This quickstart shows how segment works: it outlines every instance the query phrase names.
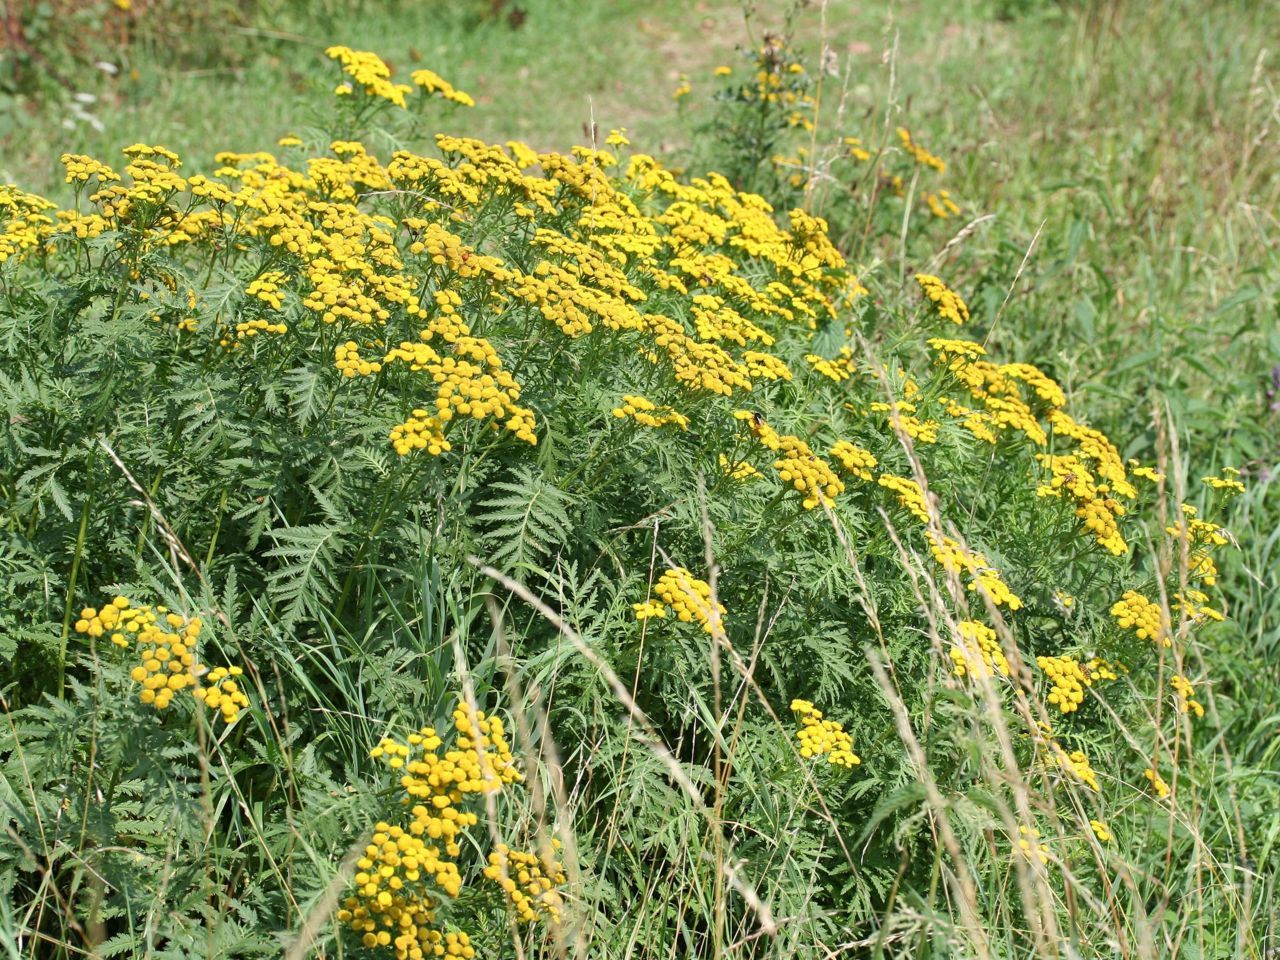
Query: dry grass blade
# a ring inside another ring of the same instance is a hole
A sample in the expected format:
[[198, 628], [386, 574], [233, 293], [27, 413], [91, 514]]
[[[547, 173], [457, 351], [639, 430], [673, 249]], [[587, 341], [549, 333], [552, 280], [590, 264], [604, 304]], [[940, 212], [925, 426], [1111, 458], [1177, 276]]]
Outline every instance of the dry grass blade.
[[[613, 694], [644, 733], [642, 740], [660, 761], [693, 804], [696, 810], [716, 829], [720, 829], [698, 788], [683, 770], [645, 713], [610, 666], [555, 612], [523, 585], [475, 557], [468, 557], [469, 561], [485, 576], [493, 580], [534, 608], [601, 674]], [[753, 888], [725, 865], [721, 864], [725, 878], [751, 909], [761, 929], [767, 933], [777, 930], [771, 908], [763, 902]]]

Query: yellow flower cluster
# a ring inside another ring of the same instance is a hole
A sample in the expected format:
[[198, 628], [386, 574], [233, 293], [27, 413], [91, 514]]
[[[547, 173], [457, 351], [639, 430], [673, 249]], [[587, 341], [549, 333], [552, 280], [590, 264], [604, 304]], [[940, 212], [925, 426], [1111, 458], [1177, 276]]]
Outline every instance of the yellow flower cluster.
[[442, 741], [432, 728], [425, 728], [408, 737], [408, 745], [421, 753], [420, 760], [405, 762], [401, 784], [411, 797], [430, 801], [433, 809], [427, 817], [428, 834], [445, 836], [447, 852], [456, 857], [456, 847], [449, 841], [448, 830], [439, 812], [448, 807], [443, 798], [457, 803], [457, 794], [497, 792], [504, 785], [522, 780], [505, 737], [505, 727], [500, 718], [477, 710], [473, 716], [466, 704], [459, 703], [452, 715], [456, 736], [455, 749], [436, 756]]
[[870, 405], [871, 412], [889, 413], [888, 422], [908, 434], [913, 440], [930, 444], [937, 442], [940, 425], [936, 420], [921, 420], [914, 415], [918, 409], [915, 404], [908, 401], [896, 401], [892, 403], [874, 402]]
[[[1040, 417], [1060, 442], [1056, 453], [1036, 453], [1050, 476], [1036, 487], [1040, 497], [1069, 498], [1083, 530], [1114, 555], [1123, 555], [1129, 548], [1120, 529], [1120, 520], [1128, 512], [1123, 500], [1132, 500], [1138, 494], [1113, 443], [1101, 432], [1076, 421], [1062, 409], [1067, 397], [1059, 385], [1033, 365], [1017, 363], [995, 365], [985, 359], [986, 352], [980, 343], [933, 337], [928, 342], [939, 363], [984, 406], [976, 411], [952, 399], [942, 398], [942, 406], [978, 439], [994, 444], [1004, 432], [1021, 433], [1038, 446], [1046, 447], [1049, 435]], [[1135, 474], [1150, 479], [1159, 475], [1134, 463]]]
[[1205, 711], [1203, 705], [1194, 699], [1194, 686], [1187, 678], [1181, 675], [1174, 675], [1171, 679], [1172, 685], [1178, 698], [1180, 711], [1184, 713], [1193, 713], [1199, 718], [1203, 718]]
[[876, 479], [878, 484], [896, 494], [899, 504], [922, 523], [929, 524], [929, 514], [923, 491], [919, 484], [913, 479], [889, 474], [883, 474]]
[[1029, 859], [1038, 858], [1041, 864], [1047, 864], [1049, 860], [1049, 848], [1040, 841], [1041, 835], [1037, 829], [1028, 827], [1020, 824], [1019, 829], [1020, 837], [1017, 842], [1017, 848], [1021, 855]]
[[961, 208], [951, 197], [950, 192], [945, 189], [940, 189], [936, 193], [928, 191], [922, 192], [922, 199], [927, 206], [932, 216], [939, 219], [948, 219], [961, 213]]
[[729, 341], [744, 347], [753, 342], [770, 347], [776, 342], [773, 336], [726, 304], [723, 298], [708, 294], [697, 294], [692, 297], [692, 311], [695, 327], [701, 339], [708, 342]]
[[1217, 583], [1218, 570], [1213, 556], [1207, 551], [1192, 553], [1188, 563], [1188, 575], [1203, 582], [1205, 585], [1212, 586]]
[[1231, 494], [1243, 494], [1246, 488], [1239, 479], [1240, 471], [1232, 467], [1227, 467], [1222, 470], [1223, 476], [1207, 476], [1202, 478], [1202, 482], [1213, 489]]
[[1095, 819], [1090, 819], [1090, 825], [1092, 830], [1099, 841], [1103, 843], [1111, 842], [1113, 838], [1113, 834], [1107, 825], [1102, 821]]
[[727, 612], [723, 605], [712, 602], [710, 584], [694, 577], [684, 568], [675, 568], [664, 572], [653, 588], [658, 599], [634, 604], [633, 609], [638, 621], [656, 617], [666, 617], [668, 606], [681, 622], [698, 622], [708, 634], [713, 630], [713, 612], [722, 625]]
[[1106, 661], [1095, 658], [1082, 665], [1076, 658], [1069, 656], [1038, 656], [1037, 664], [1051, 680], [1051, 690], [1048, 696], [1048, 703], [1055, 706], [1063, 713], [1075, 712], [1083, 701], [1085, 688], [1100, 680], [1115, 680], [1118, 676]]
[[[1073, 778], [1086, 786], [1095, 793], [1101, 794], [1101, 787], [1097, 772], [1093, 768], [1088, 755], [1082, 750], [1068, 750], [1057, 740], [1051, 727], [1046, 722], [1040, 721], [1036, 725], [1038, 729], [1035, 739], [1047, 754], [1050, 770], [1057, 769], [1063, 770]], [[1110, 837], [1104, 825], [1095, 820], [1090, 822], [1100, 826], [1105, 836], [1095, 831], [1101, 841], [1106, 842]]]
[[774, 355], [751, 350], [743, 352], [743, 364], [747, 376], [752, 382], [769, 381], [789, 381], [793, 379], [793, 374], [784, 361]]
[[442, 78], [433, 71], [426, 69], [420, 69], [410, 74], [413, 83], [429, 95], [437, 95], [444, 99], [463, 106], [470, 107], [475, 105], [474, 99], [466, 92], [455, 89], [452, 84]]
[[[358, 864], [355, 879], [357, 895], [348, 897], [337, 913], [338, 921], [360, 935], [365, 948], [390, 947], [398, 960], [417, 960], [428, 957], [451, 956], [471, 959], [476, 954], [465, 932], [443, 932], [435, 927], [437, 899], [418, 891], [417, 885], [441, 865], [420, 836], [385, 822], [378, 822]], [[454, 878], [446, 873], [442, 889]]]
[[993, 671], [1002, 676], [1009, 676], [1010, 668], [996, 632], [981, 622], [965, 619], [957, 624], [959, 642], [951, 647], [949, 654], [953, 664], [953, 671], [956, 676], [990, 677]]
[[13, 186], [0, 184], [0, 221], [4, 221], [4, 227], [0, 234], [0, 265], [12, 258], [22, 256], [42, 246], [44, 242], [54, 231], [54, 219], [48, 215], [48, 211], [56, 209], [56, 205], [42, 197], [22, 191]]
[[1155, 792], [1158, 798], [1163, 799], [1167, 798], [1171, 792], [1169, 786], [1157, 772], [1151, 768], [1147, 768], [1144, 772], [1144, 776], [1149, 782], [1152, 788]]
[[[256, 318], [239, 322], [235, 325], [233, 334], [222, 337], [219, 341], [220, 346], [234, 348], [242, 345], [244, 341], [263, 333], [278, 335], [282, 335], [288, 332], [288, 325], [282, 322], [271, 322], [261, 318]], [[191, 324], [181, 328], [185, 330], [191, 330]]]
[[1111, 613], [1121, 629], [1133, 631], [1139, 639], [1151, 640], [1167, 647], [1171, 646], [1171, 641], [1163, 625], [1160, 607], [1135, 591], [1130, 590], [1125, 592], [1122, 598], [1112, 606]]
[[1230, 540], [1227, 531], [1214, 523], [1200, 519], [1194, 506], [1185, 503], [1182, 507], [1183, 516], [1177, 523], [1166, 527], [1166, 533], [1184, 543], [1188, 552], [1188, 574], [1208, 586], [1216, 585], [1218, 570], [1212, 554], [1214, 549], [1228, 544]]
[[[977, 399], [981, 400], [988, 410], [993, 423], [997, 412], [1006, 420], [1012, 420], [1020, 411], [1017, 405], [1022, 399], [1021, 389], [1015, 378], [1008, 376], [1003, 367], [982, 358], [987, 354], [984, 347], [971, 341], [942, 338], [933, 338], [929, 341], [937, 355], [937, 364], [946, 367], [949, 373]], [[1036, 423], [1034, 428], [1016, 422], [1004, 423], [1001, 427], [1022, 429], [1040, 446], [1043, 442], [1034, 430], [1039, 426], [1030, 407], [1024, 404], [1026, 417]]]
[[379, 373], [382, 368], [382, 362], [366, 360], [362, 357], [359, 344], [354, 341], [347, 341], [335, 347], [334, 364], [344, 377], [353, 378], [357, 376], [369, 376]]
[[[502, 888], [520, 923], [533, 923], [542, 918], [556, 924], [561, 921], [563, 902], [557, 887], [564, 884], [566, 879], [562, 866], [550, 857], [544, 860], [532, 853], [511, 850], [506, 844], [500, 844], [488, 855], [488, 865], [482, 873]], [[559, 848], [559, 841], [552, 840], [553, 848]]]
[[937, 534], [933, 531], [927, 531], [931, 552], [937, 562], [947, 572], [958, 576], [963, 574], [969, 577], [968, 589], [986, 597], [995, 606], [1006, 606], [1011, 610], [1021, 609], [1022, 600], [1014, 594], [1003, 581], [998, 571], [991, 567], [986, 557], [980, 552], [969, 550], [950, 537]]
[[837, 460], [842, 468], [849, 474], [862, 480], [870, 482], [873, 478], [871, 471], [879, 464], [876, 457], [868, 451], [848, 441], [839, 440], [830, 449], [831, 456]]
[[797, 734], [800, 755], [806, 759], [825, 757], [830, 764], [848, 769], [860, 764], [862, 760], [852, 751], [852, 740], [839, 722], [824, 718], [823, 712], [807, 700], [795, 699], [791, 702], [791, 709], [797, 716], [801, 724]]
[[1056, 482], [1061, 476], [1062, 482], [1057, 485], [1065, 488], [1076, 502], [1076, 513], [1086, 531], [1090, 533], [1110, 552], [1118, 556], [1127, 552], [1127, 545], [1119, 531], [1118, 520], [1127, 510], [1117, 497], [1132, 500], [1136, 495], [1136, 490], [1128, 480], [1124, 462], [1110, 440], [1099, 431], [1079, 423], [1060, 409], [1053, 409], [1048, 416], [1055, 436], [1067, 438], [1075, 442], [1075, 454], [1059, 463], [1054, 457], [1051, 468]]
[[1083, 460], [1074, 455], [1061, 455], [1037, 454], [1037, 459], [1050, 470], [1051, 478], [1049, 483], [1040, 485], [1036, 492], [1043, 497], [1060, 497], [1065, 493], [1075, 502], [1075, 514], [1081, 521], [1081, 526], [1112, 554], [1119, 556], [1127, 552], [1127, 545], [1120, 531], [1118, 519], [1126, 514], [1126, 507], [1118, 500], [1110, 495], [1110, 486], [1100, 483]]
[[[406, 107], [405, 95], [413, 90], [411, 86], [390, 82], [391, 70], [377, 54], [367, 51], [356, 51], [342, 45], [333, 45], [325, 50], [326, 56], [338, 62], [349, 77], [362, 88], [367, 96], [382, 99], [400, 107]], [[349, 83], [338, 87], [334, 92], [340, 95], [350, 95], [352, 88]]]
[[1086, 754], [1082, 751], [1076, 750], [1069, 753], [1054, 741], [1052, 745], [1056, 762], [1060, 766], [1096, 792], [1100, 792], [1100, 786], [1096, 774]]
[[1077, 455], [1086, 461], [1091, 462], [1099, 478], [1112, 487], [1115, 493], [1128, 499], [1136, 497], [1136, 491], [1127, 479], [1125, 464], [1114, 445], [1102, 432], [1076, 421], [1063, 410], [1052, 410], [1049, 417], [1052, 428], [1058, 436], [1068, 438], [1075, 442]]
[[1225, 618], [1222, 612], [1209, 605], [1210, 598], [1202, 591], [1189, 587], [1185, 592], [1178, 592], [1173, 595], [1180, 614], [1185, 615], [1192, 623], [1202, 623], [1210, 620], [1218, 622], [1222, 622]]
[[[194, 683], [193, 669], [196, 665], [194, 647], [202, 625], [198, 618], [188, 624], [180, 615], [167, 613], [164, 607], [153, 612], [149, 607], [134, 608], [127, 598], [118, 597], [99, 610], [85, 607], [75, 625], [75, 631], [98, 637], [111, 630], [112, 643], [123, 648], [129, 645], [126, 633], [135, 633], [136, 652], [140, 663], [131, 670], [131, 678], [143, 687], [138, 696], [142, 702], [161, 710], [169, 706], [175, 693]], [[169, 633], [159, 625], [158, 614], [164, 615], [164, 625], [182, 629], [180, 634]]]
[[960, 421], [960, 425], [984, 443], [996, 443], [999, 438], [993, 430], [991, 417], [982, 411], [976, 411], [962, 403], [958, 403], [949, 397], [941, 397], [940, 401], [947, 412], [947, 416], [955, 417]]
[[849, 156], [856, 161], [860, 163], [864, 163], [871, 159], [872, 154], [863, 147], [861, 138], [849, 136], [841, 139], [841, 145], [845, 147]]
[[59, 158], [66, 170], [65, 182], [69, 184], [83, 184], [94, 178], [97, 182], [119, 181], [121, 177], [108, 166], [90, 157], [78, 154], [64, 153]]
[[1085, 663], [1084, 668], [1087, 678], [1091, 684], [1100, 680], [1107, 681], [1118, 680], [1117, 669], [1126, 670], [1122, 664], [1114, 664], [1100, 658], [1095, 657]]
[[355, 889], [338, 912], [338, 920], [359, 934], [365, 947], [390, 947], [398, 960], [438, 956], [474, 957], [468, 934], [440, 930], [435, 920], [439, 897], [427, 891], [433, 888], [448, 897], [458, 897], [464, 884], [458, 866], [463, 831], [477, 823], [477, 814], [463, 807], [469, 798], [499, 791], [522, 778], [516, 766], [500, 718], [472, 711], [460, 700], [452, 715], [455, 734], [454, 748], [442, 751], [444, 739], [430, 726], [411, 734], [405, 743], [386, 737], [370, 754], [401, 774], [400, 782], [411, 817], [408, 826], [377, 822], [362, 857], [356, 862]]
[[441, 422], [430, 414], [425, 409], [415, 408], [410, 416], [404, 422], [393, 427], [389, 435], [393, 447], [398, 455], [405, 456], [416, 450], [424, 450], [432, 456], [437, 456], [450, 450], [452, 446], [444, 436]]
[[958, 376], [962, 376], [970, 361], [977, 360], [987, 355], [985, 347], [974, 341], [934, 337], [927, 340], [927, 344], [938, 356], [939, 362]]
[[723, 454], [719, 454], [719, 464], [723, 472], [732, 479], [742, 481], [758, 478], [762, 476], [758, 469], [749, 462], [742, 460], [735, 463]]
[[170, 706], [176, 693], [185, 689], [211, 709], [218, 709], [228, 725], [236, 720], [241, 710], [250, 704], [235, 678], [243, 674], [239, 667], [220, 667], [210, 671], [198, 663], [196, 650], [203, 623], [200, 618], [186, 618], [162, 606], [136, 605], [126, 597], [118, 596], [101, 608], [84, 608], [74, 625], [75, 631], [94, 638], [108, 636], [114, 645], [123, 649], [133, 646], [139, 663], [129, 671], [131, 679], [141, 686], [138, 700], [161, 711]]
[[235, 722], [241, 710], [249, 707], [249, 701], [236, 678], [242, 675], [242, 669], [236, 666], [215, 668], [201, 678], [200, 685], [192, 689], [193, 696], [211, 710], [219, 710], [224, 721], [229, 724]]
[[[35, 249], [60, 232], [87, 239], [109, 229], [132, 232], [139, 256], [171, 244], [265, 244], [275, 258], [270, 271], [250, 281], [247, 298], [287, 316], [229, 318], [218, 336], [229, 345], [255, 335], [293, 330], [314, 319], [340, 328], [333, 359], [344, 377], [374, 376], [393, 363], [435, 381], [436, 409], [399, 425], [392, 442], [401, 455], [417, 449], [443, 450], [457, 413], [476, 419], [497, 417], [523, 442], [536, 443], [533, 413], [517, 403], [520, 390], [489, 340], [470, 331], [484, 317], [528, 305], [567, 336], [586, 336], [596, 329], [635, 334], [635, 349], [687, 390], [728, 395], [792, 377], [786, 363], [766, 349], [775, 341], [765, 322], [812, 326], [837, 316], [850, 299], [865, 293], [829, 239], [826, 222], [797, 209], [783, 227], [763, 198], [738, 191], [719, 174], [683, 183], [651, 157], [633, 154], [621, 178], [605, 173], [618, 159], [606, 150], [575, 149], [570, 155], [537, 153], [523, 144], [489, 145], [465, 138], [438, 136], [441, 159], [399, 150], [385, 166], [357, 141], [334, 141], [328, 154], [285, 163], [268, 153], [218, 153], [213, 176], [180, 177], [178, 156], [165, 148], [138, 144], [129, 149], [125, 182], [102, 185], [88, 199], [94, 212], [63, 211], [54, 220], [47, 200], [0, 188], [0, 213], [6, 218], [0, 260]], [[517, 218], [545, 216], [530, 238], [542, 257], [518, 265], [468, 245], [460, 234], [478, 213], [507, 205]], [[372, 54], [335, 46], [329, 50], [357, 87], [386, 102], [403, 99], [385, 63]], [[641, 279], [664, 292], [690, 296], [692, 317], [678, 321], [665, 306], [646, 314]], [[378, 213], [363, 197], [390, 193], [427, 199], [400, 205], [395, 216]], [[419, 343], [404, 339], [406, 328], [422, 330]], [[831, 369], [852, 364], [847, 347]], [[76, 158], [76, 171], [89, 171], [88, 158]], [[424, 86], [448, 92], [424, 73]]]
[[904, 150], [918, 165], [930, 167], [940, 173], [945, 172], [946, 166], [943, 160], [930, 152], [914, 140], [908, 129], [900, 126], [896, 131]]
[[156, 162], [169, 167], [176, 168], [182, 165], [178, 154], [160, 145], [149, 145], [141, 143], [136, 143], [123, 149], [123, 154], [135, 162], [152, 158], [159, 158]]
[[[111, 642], [123, 648], [128, 646], [128, 641], [122, 631], [137, 632], [143, 625], [155, 622], [155, 616], [148, 611], [135, 610], [129, 600], [122, 596], [117, 596], [111, 603], [99, 610], [92, 608], [83, 609], [74, 626], [76, 632], [86, 634], [95, 639], [110, 633]], [[130, 628], [129, 624], [140, 619], [140, 625]]]
[[1007, 363], [999, 366], [998, 371], [1003, 377], [1019, 380], [1031, 388], [1035, 397], [1050, 410], [1055, 410], [1067, 404], [1065, 393], [1057, 383], [1033, 365], [1025, 363]]
[[1051, 681], [1051, 689], [1047, 699], [1049, 704], [1055, 706], [1063, 713], [1075, 712], [1084, 698], [1084, 687], [1091, 685], [1091, 680], [1075, 658], [1068, 656], [1037, 656], [1037, 663]]
[[[759, 47], [749, 51], [753, 73], [750, 83], [740, 88], [738, 94], [745, 101], [751, 103], [776, 104], [798, 111], [810, 111], [815, 103], [813, 96], [808, 93], [805, 68], [789, 48], [786, 38], [767, 31]], [[716, 76], [728, 76], [733, 72], [727, 67], [717, 67]]]
[[615, 418], [624, 419], [629, 417], [642, 425], [657, 428], [674, 424], [682, 430], [687, 430], [689, 421], [687, 417], [668, 406], [659, 407], [640, 395], [623, 395], [621, 406], [613, 409], [612, 414]]
[[1155, 485], [1163, 483], [1165, 476], [1154, 469], [1143, 465], [1138, 461], [1134, 459], [1128, 460], [1129, 472], [1135, 477], [1143, 479]]
[[1038, 446], [1046, 446], [1047, 435], [1036, 413], [1036, 407], [1047, 408], [1050, 418], [1058, 413], [1057, 406], [1065, 402], [1065, 395], [1058, 385], [1034, 366], [1020, 363], [997, 365], [982, 358], [987, 354], [981, 344], [970, 341], [931, 337], [928, 343], [937, 355], [937, 363], [945, 367], [983, 406], [983, 410], [975, 410], [950, 398], [940, 398], [949, 416], [962, 418], [962, 425], [981, 441], [997, 443], [998, 434], [1009, 432], [1021, 433]]
[[934, 303], [939, 316], [958, 325], [968, 322], [970, 318], [969, 310], [963, 299], [953, 291], [938, 277], [926, 274], [916, 274], [915, 278], [927, 298]]
[[287, 280], [286, 275], [279, 271], [268, 271], [252, 280], [246, 289], [247, 295], [258, 299], [275, 310], [281, 310], [283, 306], [283, 298], [281, 287]]
[[819, 504], [832, 505], [835, 497], [844, 491], [844, 484], [828, 464], [816, 456], [805, 440], [789, 435], [781, 435], [780, 456], [773, 465], [782, 483], [796, 490], [802, 496], [802, 506], [806, 509], [815, 509]]
[[777, 451], [781, 444], [781, 437], [767, 422], [759, 413], [748, 410], [735, 410], [733, 416], [736, 420], [745, 423], [752, 436], [768, 449]]
[[832, 506], [835, 497], [844, 492], [844, 484], [829, 464], [817, 456], [807, 442], [796, 436], [778, 433], [758, 414], [745, 410], [736, 410], [734, 414], [735, 419], [746, 423], [752, 434], [763, 446], [779, 455], [773, 464], [782, 483], [801, 494], [804, 509], [814, 509], [820, 504]]
[[[433, 321], [421, 334], [421, 342], [404, 341], [386, 353], [378, 370], [399, 361], [414, 372], [427, 373], [436, 384], [435, 414], [430, 416], [415, 411], [412, 418], [392, 431], [391, 438], [397, 452], [404, 455], [414, 449], [426, 449], [434, 455], [450, 448], [429, 439], [434, 433], [443, 437], [443, 427], [456, 417], [468, 417], [477, 420], [493, 417], [519, 439], [532, 445], [537, 444], [533, 411], [516, 403], [522, 391], [487, 339], [467, 335], [467, 325], [447, 317], [442, 321]], [[428, 342], [438, 336], [449, 343], [452, 350], [442, 355]], [[428, 438], [426, 443], [411, 438], [410, 434]]]
[[828, 359], [815, 354], [808, 354], [804, 358], [817, 373], [837, 383], [842, 383], [849, 380], [857, 370], [850, 347], [846, 346], [841, 348], [837, 357], [833, 359]]

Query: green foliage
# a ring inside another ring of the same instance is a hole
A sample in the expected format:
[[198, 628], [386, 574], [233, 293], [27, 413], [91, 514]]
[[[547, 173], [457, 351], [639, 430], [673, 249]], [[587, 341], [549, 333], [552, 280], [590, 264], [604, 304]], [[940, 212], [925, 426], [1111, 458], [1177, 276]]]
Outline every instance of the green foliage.
[[[567, 334], [563, 315], [519, 300], [513, 279], [462, 268], [481, 255], [532, 276], [539, 262], [573, 270], [609, 243], [591, 219], [603, 197], [633, 203], [663, 238], [717, 216], [740, 238], [735, 192], [682, 180], [692, 217], [642, 177], [606, 177], [601, 154], [581, 153], [594, 193], [549, 175], [556, 211], [522, 220], [514, 189], [487, 187], [478, 199], [438, 203], [447, 175], [405, 191], [321, 146], [274, 166], [282, 178], [317, 156], [339, 166], [334, 192], [302, 188], [318, 226], [357, 226], [364, 256], [376, 248], [365, 216], [387, 216], [427, 318], [395, 301], [381, 324], [326, 323], [302, 301], [316, 289], [315, 260], [278, 251], [267, 227], [156, 245], [190, 197], [145, 205], [86, 240], [63, 234], [0, 267], [0, 528], [0, 636], [6, 724], [0, 729], [0, 816], [13, 845], [0, 854], [4, 934], [29, 954], [278, 956], [310, 929], [322, 956], [365, 952], [342, 931], [326, 893], [349, 887], [345, 856], [378, 819], [398, 816], [394, 784], [368, 757], [382, 736], [446, 723], [457, 690], [510, 717], [529, 783], [481, 814], [485, 829], [519, 844], [554, 832], [573, 840], [566, 928], [510, 927], [503, 900], [475, 874], [443, 913], [486, 956], [600, 956], [1059, 955], [1066, 940], [1081, 955], [1259, 955], [1276, 922], [1275, 717], [1253, 658], [1275, 645], [1266, 424], [1257, 393], [1201, 401], [1202, 386], [1233, 371], [1184, 320], [1155, 321], [1153, 342], [1136, 344], [1118, 297], [1140, 270], [1097, 261], [1098, 213], [1133, 201], [1100, 181], [1073, 194], [1067, 226], [1046, 231], [1033, 264], [1015, 231], [939, 253], [972, 307], [971, 336], [999, 362], [1032, 357], [1067, 390], [1072, 415], [1097, 414], [1126, 458], [1163, 459], [1167, 482], [1142, 491], [1119, 521], [1131, 550], [1114, 557], [1080, 529], [1076, 500], [1036, 494], [1054, 475], [1036, 453], [1068, 454], [1070, 433], [1027, 385], [1019, 395], [1050, 435], [1042, 448], [1024, 422], [987, 444], [949, 407], [958, 399], [991, 414], [925, 342], [952, 329], [901, 275], [945, 244], [887, 184], [900, 147], [889, 121], [858, 190], [825, 193], [766, 160], [786, 122], [749, 141], [737, 182], [760, 182], [781, 211], [811, 202], [867, 270], [868, 295], [839, 301], [813, 324], [769, 314], [703, 257], [721, 253], [754, 294], [785, 281], [788, 257], [823, 256], [825, 230], [783, 217], [782, 244], [754, 256], [710, 240], [622, 257], [621, 269], [652, 312], [702, 340], [694, 294], [710, 291], [767, 332], [794, 377], [726, 395], [688, 389], [645, 328]], [[432, 295], [456, 291], [459, 313], [510, 370], [536, 420], [537, 446], [461, 414], [447, 428], [451, 451], [400, 456], [387, 439], [418, 407], [431, 408], [437, 381], [399, 361], [347, 378], [332, 359], [349, 337], [368, 361], [441, 319]], [[162, 715], [136, 702], [128, 654], [74, 630], [79, 611], [119, 592], [206, 619], [203, 661], [244, 664], [252, 707], [228, 728], [188, 702]], [[926, 479], [938, 507], [925, 525], [889, 489], [838, 470], [846, 489], [808, 508], [775, 468], [764, 425], [804, 445], [802, 468], [845, 439], [875, 454], [877, 475]], [[1233, 622], [1198, 629], [1178, 609], [1195, 569], [1165, 532], [1184, 496], [1212, 518], [1231, 510], [1244, 549], [1218, 554]], [[1079, 712], [1048, 711], [1038, 655], [1123, 662], [1122, 680], [1093, 686]], [[811, 699], [849, 733], [862, 763], [850, 773], [797, 752], [790, 702]], [[952, 675], [964, 619], [993, 624], [1013, 669], [992, 683]], [[928, 533], [957, 537], [1023, 601], [1012, 611], [931, 558]], [[727, 610], [637, 620], [633, 604], [659, 599], [662, 577], [684, 568]], [[1110, 607], [1128, 589], [1142, 590], [1171, 618], [1175, 645], [1167, 650], [1118, 626]], [[1220, 301], [1215, 319], [1258, 343], [1273, 296], [1267, 272]], [[1229, 506], [1200, 488], [1200, 462], [1251, 464], [1248, 491]], [[689, 418], [688, 426], [649, 427], [613, 412], [636, 393]], [[468, 256], [437, 261], [411, 249], [424, 230], [411, 217], [455, 234]], [[1052, 740], [1089, 756], [1102, 786], [1095, 792], [1058, 764]], [[1167, 683], [1172, 672], [1192, 676], [1209, 715], [1193, 721]], [[1178, 283], [1144, 254], [1153, 291], [1200, 297], [1204, 275]], [[247, 292], [251, 282], [281, 272], [285, 303], [277, 315]], [[280, 317], [289, 333], [228, 343], [238, 322]], [[843, 260], [815, 269], [804, 281], [852, 292]], [[1040, 829], [1049, 863], [1018, 853], [1019, 827]], [[1152, 764], [1175, 789], [1171, 803], [1156, 798], [1142, 774]], [[565, 289], [602, 295], [602, 274], [576, 273]], [[481, 161], [444, 143], [440, 158], [454, 172]], [[581, 246], [559, 253], [535, 239], [533, 226]], [[826, 377], [811, 356], [848, 365], [848, 379]], [[652, 267], [684, 276], [689, 293], [659, 283]], [[1097, 843], [1089, 820], [1104, 819], [1116, 839]], [[1079, 327], [1036, 322], [1066, 312]], [[928, 144], [955, 142], [929, 126]]]
[[[15, 0], [6, 6], [5, 36], [0, 51], [0, 92], [58, 99], [84, 89], [83, 76], [106, 62], [112, 75], [128, 71], [135, 59], [188, 67], [225, 64], [234, 58], [238, 49], [228, 28], [244, 28], [255, 12], [256, 0], [189, 0], [179, 3], [168, 0]], [[86, 116], [83, 105], [72, 110]]]

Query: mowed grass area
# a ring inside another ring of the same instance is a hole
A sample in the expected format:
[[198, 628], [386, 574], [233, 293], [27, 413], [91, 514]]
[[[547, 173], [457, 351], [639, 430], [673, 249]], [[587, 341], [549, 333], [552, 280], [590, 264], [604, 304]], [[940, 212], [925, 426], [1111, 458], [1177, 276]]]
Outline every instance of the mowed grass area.
[[670, 143], [689, 143], [689, 125], [674, 116], [672, 94], [679, 72], [704, 69], [747, 37], [737, 7], [723, 3], [698, 5], [662, 0], [656, 3], [528, 3], [518, 28], [505, 16], [486, 16], [487, 3], [432, 4], [402, 3], [347, 5], [298, 4], [263, 17], [259, 25], [232, 28], [243, 61], [233, 66], [189, 69], [148, 59], [145, 51], [120, 51], [121, 76], [113, 81], [83, 70], [73, 79], [102, 100], [88, 109], [105, 125], [101, 132], [83, 120], [66, 130], [60, 121], [71, 114], [53, 102], [6, 117], [0, 175], [44, 188], [60, 179], [56, 156], [64, 150], [108, 153], [129, 142], [153, 138], [159, 130], [175, 151], [204, 159], [208, 144], [235, 151], [261, 149], [286, 132], [298, 130], [329, 104], [331, 90], [315, 79], [327, 75], [323, 50], [333, 43], [377, 51], [400, 73], [427, 65], [477, 97], [477, 108], [456, 114], [441, 126], [469, 135], [499, 140], [522, 139], [541, 149], [564, 148], [583, 141], [592, 116], [601, 127], [628, 125], [636, 134], [637, 146], [657, 152]]

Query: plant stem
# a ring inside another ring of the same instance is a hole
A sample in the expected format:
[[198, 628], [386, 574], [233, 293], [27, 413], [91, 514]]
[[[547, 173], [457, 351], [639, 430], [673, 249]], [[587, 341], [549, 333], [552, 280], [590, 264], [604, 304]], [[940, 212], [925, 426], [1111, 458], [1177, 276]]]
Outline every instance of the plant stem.
[[[59, 651], [57, 695], [61, 700], [64, 693], [66, 656], [75, 596], [75, 591], [81, 559], [86, 539], [89, 514], [92, 500], [91, 496], [86, 496], [82, 508], [75, 550], [65, 601]], [[89, 464], [92, 466], [92, 456]]]
[[211, 537], [204, 564], [206, 571], [212, 563], [220, 532], [221, 525], [225, 511], [227, 502], [228, 494], [227, 488], [224, 487], [219, 501], [218, 512], [213, 533]]

